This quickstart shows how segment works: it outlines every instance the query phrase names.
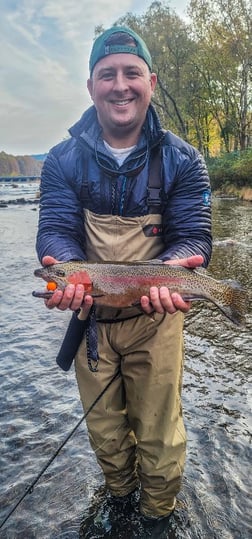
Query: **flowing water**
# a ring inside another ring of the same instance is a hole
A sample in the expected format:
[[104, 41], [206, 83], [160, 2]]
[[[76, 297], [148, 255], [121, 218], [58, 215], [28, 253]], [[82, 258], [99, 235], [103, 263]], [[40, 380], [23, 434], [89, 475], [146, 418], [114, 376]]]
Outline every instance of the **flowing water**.
[[[232, 324], [211, 304], [195, 303], [185, 322], [185, 339], [186, 351], [183, 396], [184, 416], [188, 438], [186, 467], [178, 506], [163, 537], [186, 539], [248, 539], [252, 537], [251, 514], [251, 437], [249, 424], [251, 417], [251, 342], [252, 314], [250, 308], [245, 328], [238, 328]], [[38, 219], [37, 205], [17, 205], [0, 209], [1, 247], [0, 265], [1, 273], [0, 295], [1, 309], [0, 356], [1, 360], [0, 425], [1, 429], [0, 450], [1, 481], [0, 486], [0, 518], [2, 522], [83, 414], [79, 399], [73, 368], [66, 374], [57, 367], [55, 359], [71, 314], [46, 310], [42, 300], [31, 297], [31, 291], [38, 286], [32, 272], [38, 265], [34, 246]], [[85, 421], [76, 432], [42, 476], [32, 491], [26, 495], [0, 531], [0, 537], [4, 539], [70, 539], [79, 537], [80, 522], [91, 504], [96, 492], [103, 484], [103, 477], [89, 444]], [[251, 291], [252, 279], [251, 265], [252, 245], [252, 205], [235, 200], [214, 199], [213, 208], [214, 252], [209, 270], [218, 278], [235, 278]], [[128, 535], [116, 535], [113, 539], [136, 537], [127, 522]], [[12, 198], [4, 191], [4, 199]]]

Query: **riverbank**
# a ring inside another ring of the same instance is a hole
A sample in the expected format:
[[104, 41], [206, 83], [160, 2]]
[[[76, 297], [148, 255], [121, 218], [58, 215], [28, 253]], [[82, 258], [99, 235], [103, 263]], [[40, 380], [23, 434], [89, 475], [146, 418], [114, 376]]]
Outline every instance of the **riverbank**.
[[224, 198], [237, 198], [244, 201], [251, 202], [252, 202], [252, 188], [248, 187], [244, 187], [240, 189], [239, 189], [234, 185], [231, 184], [229, 185], [224, 184], [223, 187], [217, 190], [213, 190], [213, 192], [214, 196]]
[[226, 153], [217, 157], [207, 159], [206, 162], [211, 182], [212, 190], [216, 196], [232, 196], [243, 200], [252, 202], [252, 149], [249, 149], [242, 152], [237, 151], [235, 152]]

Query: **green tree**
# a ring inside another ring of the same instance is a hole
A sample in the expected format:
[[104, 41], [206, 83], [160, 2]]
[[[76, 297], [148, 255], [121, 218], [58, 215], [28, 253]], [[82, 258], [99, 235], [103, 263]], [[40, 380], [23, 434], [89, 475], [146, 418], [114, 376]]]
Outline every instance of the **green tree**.
[[194, 57], [195, 68], [202, 78], [205, 98], [207, 95], [209, 112], [217, 120], [226, 151], [228, 152], [232, 149], [239, 149], [243, 150], [249, 146], [251, 139], [252, 82], [251, 78], [252, 68], [252, 10], [251, 3], [246, 0], [191, 0], [189, 12], [192, 23], [191, 29], [193, 38], [197, 44], [197, 53]]
[[[153, 101], [159, 113], [163, 125], [198, 147], [203, 154], [208, 158], [214, 145], [228, 152], [233, 149], [244, 149], [251, 145], [251, 97], [252, 31], [251, 14], [252, 10], [249, 0], [191, 0], [189, 10], [191, 20], [190, 25], [185, 23], [170, 7], [166, 2], [154, 1], [145, 13], [139, 16], [129, 13], [114, 23], [128, 25], [141, 35], [149, 47], [153, 60], [153, 70], [157, 73], [158, 81]], [[96, 30], [97, 36], [103, 29], [100, 25]], [[217, 135], [220, 139], [217, 145]]]
[[166, 3], [157, 2], [153, 2], [144, 15], [137, 17], [129, 13], [118, 21], [121, 24], [125, 24], [131, 27], [141, 34], [147, 43], [151, 53], [153, 61], [153, 69], [157, 74], [158, 82], [153, 101], [158, 110], [163, 124], [176, 132], [186, 140], [189, 140], [190, 136], [188, 131], [187, 104], [188, 85], [187, 81], [190, 63], [190, 59], [194, 45], [193, 41], [188, 34], [186, 25]]

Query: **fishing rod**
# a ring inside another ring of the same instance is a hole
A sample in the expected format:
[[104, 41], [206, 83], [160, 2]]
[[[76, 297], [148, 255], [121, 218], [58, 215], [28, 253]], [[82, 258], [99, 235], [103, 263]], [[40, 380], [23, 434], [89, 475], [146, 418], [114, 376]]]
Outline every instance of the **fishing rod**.
[[27, 495], [32, 493], [34, 487], [45, 472], [51, 464], [68, 441], [73, 435], [83, 421], [88, 415], [104, 394], [119, 374], [119, 370], [118, 369], [111, 379], [100, 393], [93, 402], [88, 409], [67, 436], [41, 470], [31, 484], [26, 487], [25, 491], [19, 499], [15, 505], [9, 512], [0, 525], [0, 530], [15, 511], [23, 500]]

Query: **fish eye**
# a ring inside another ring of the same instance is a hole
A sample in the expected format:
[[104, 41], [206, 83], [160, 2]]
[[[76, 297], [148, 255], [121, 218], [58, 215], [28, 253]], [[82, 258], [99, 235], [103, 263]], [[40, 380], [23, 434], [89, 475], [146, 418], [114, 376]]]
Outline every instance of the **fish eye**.
[[61, 269], [57, 269], [56, 271], [56, 275], [59, 277], [65, 277], [65, 271]]

